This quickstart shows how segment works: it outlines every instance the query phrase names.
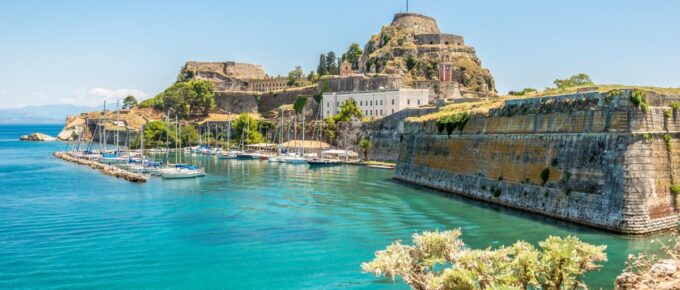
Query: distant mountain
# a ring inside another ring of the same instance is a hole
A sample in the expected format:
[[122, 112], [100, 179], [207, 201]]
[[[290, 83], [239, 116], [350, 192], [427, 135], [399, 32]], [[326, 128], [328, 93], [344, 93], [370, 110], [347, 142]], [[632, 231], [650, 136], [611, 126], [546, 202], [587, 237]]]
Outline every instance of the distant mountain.
[[52, 105], [30, 106], [21, 108], [11, 109], [0, 109], [0, 124], [63, 124], [66, 116], [79, 114], [83, 112], [88, 112], [97, 110], [97, 107], [91, 107], [62, 104], [54, 104]]

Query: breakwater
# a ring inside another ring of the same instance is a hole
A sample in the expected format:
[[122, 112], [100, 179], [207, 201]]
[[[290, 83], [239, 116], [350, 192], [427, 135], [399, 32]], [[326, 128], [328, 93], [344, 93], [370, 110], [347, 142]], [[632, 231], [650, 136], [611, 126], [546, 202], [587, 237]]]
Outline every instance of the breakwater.
[[594, 93], [536, 99], [506, 101], [503, 107], [491, 110], [488, 114], [472, 116], [462, 128], [449, 131], [433, 122], [406, 122], [395, 178], [404, 181], [518, 209], [622, 233], [642, 234], [678, 227], [677, 194], [673, 189], [680, 181], [680, 118], [678, 110], [670, 107], [671, 102], [680, 101], [680, 96], [666, 96], [647, 92], [643, 94], [649, 108], [632, 103], [631, 96], [640, 92], [628, 90], [605, 93]]
[[65, 152], [55, 152], [54, 156], [61, 159], [81, 165], [85, 165], [98, 170], [104, 174], [124, 179], [131, 182], [147, 182], [147, 177], [141, 174], [134, 173], [127, 171], [111, 166], [107, 165], [94, 161], [75, 157]]

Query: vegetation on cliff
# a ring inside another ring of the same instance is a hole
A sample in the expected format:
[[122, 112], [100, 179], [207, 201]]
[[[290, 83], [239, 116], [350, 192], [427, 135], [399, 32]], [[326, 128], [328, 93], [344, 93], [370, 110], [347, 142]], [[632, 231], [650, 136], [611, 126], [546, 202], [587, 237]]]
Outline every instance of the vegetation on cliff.
[[606, 246], [596, 246], [580, 241], [577, 237], [569, 236], [564, 238], [551, 236], [538, 244], [538, 248], [524, 241], [519, 241], [511, 246], [494, 249], [489, 248], [481, 250], [468, 248], [460, 238], [462, 234], [460, 229], [445, 231], [424, 232], [412, 235], [413, 245], [405, 245], [398, 241], [394, 242], [385, 249], [375, 253], [375, 259], [362, 265], [362, 271], [392, 279], [400, 277], [414, 289], [537, 289], [550, 290], [586, 288], [583, 279], [585, 273], [596, 270], [602, 266], [597, 263], [607, 260], [605, 252]]
[[234, 128], [235, 140], [239, 142], [243, 141], [244, 144], [253, 144], [260, 143], [264, 142], [264, 138], [260, 132], [260, 123], [254, 118], [247, 113], [242, 113], [239, 117], [234, 124]]
[[[196, 128], [190, 125], [182, 125], [180, 131], [179, 138], [173, 124], [166, 122], [155, 120], [157, 121], [149, 121], [144, 127], [144, 131], [142, 135], [144, 138], [144, 143], [146, 148], [163, 147], [175, 147], [180, 139], [183, 146], [188, 146], [198, 144], [198, 134]], [[138, 147], [141, 143], [138, 136], [133, 142], [132, 147]]]
[[185, 82], [177, 82], [163, 92], [152, 98], [146, 100], [141, 103], [139, 107], [146, 108], [152, 108], [165, 112], [171, 109], [181, 118], [184, 119], [207, 115], [215, 105], [213, 89], [213, 84], [206, 80], [192, 79]]

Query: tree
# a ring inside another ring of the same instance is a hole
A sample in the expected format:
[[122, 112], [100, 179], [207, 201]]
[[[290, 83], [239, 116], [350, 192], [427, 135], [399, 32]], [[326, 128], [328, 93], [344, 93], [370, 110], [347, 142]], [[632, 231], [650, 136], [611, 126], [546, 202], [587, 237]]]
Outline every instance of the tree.
[[129, 95], [123, 99], [123, 109], [129, 110], [136, 106], [137, 106], [138, 103], [135, 97], [131, 95]]
[[337, 65], [337, 61], [335, 53], [331, 51], [327, 53], [326, 58], [326, 62], [327, 74], [334, 75], [340, 74], [339, 73], [339, 66]]
[[328, 73], [328, 67], [325, 54], [321, 54], [319, 60], [319, 64], [317, 67], [317, 74], [320, 76], [327, 75]]
[[237, 141], [239, 142], [243, 141], [244, 144], [250, 144], [261, 143], [265, 140], [258, 130], [258, 121], [253, 118], [247, 113], [242, 113], [239, 117], [234, 124], [234, 133]]
[[343, 56], [343, 61], [347, 61], [351, 63], [352, 65], [352, 69], [354, 70], [358, 69], [359, 65], [359, 61], [363, 53], [363, 51], [359, 45], [358, 43], [352, 43], [345, 54]]
[[140, 104], [141, 107], [152, 107], [165, 112], [172, 108], [181, 119], [201, 115], [206, 115], [215, 105], [213, 88], [215, 87], [209, 80], [203, 80], [193, 79], [186, 82], [177, 82], [163, 92], [151, 99], [146, 100]]
[[363, 116], [361, 110], [355, 101], [351, 100], [346, 100], [341, 106], [338, 113], [333, 116], [334, 122], [349, 122], [352, 118], [361, 119]]
[[557, 79], [553, 82], [558, 89], [562, 89], [579, 86], [592, 85], [594, 84], [591, 79], [588, 75], [583, 73], [579, 73], [579, 74], [574, 75], [567, 79]]
[[142, 134], [144, 139], [145, 147], [149, 148], [153, 147], [162, 146], [166, 146], [170, 143], [167, 143], [172, 140], [174, 135], [174, 130], [172, 133], [172, 137], [169, 127], [167, 123], [162, 121], [151, 121], [146, 123], [144, 127], [144, 131]]
[[313, 71], [310, 71], [310, 72], [307, 77], [307, 79], [308, 81], [313, 83], [318, 81], [319, 79], [319, 75]]
[[288, 86], [301, 86], [302, 84], [302, 78], [304, 73], [301, 67], [300, 66], [296, 66], [294, 70], [290, 71], [288, 74]]
[[365, 160], [368, 161], [368, 157], [369, 149], [370, 151], [373, 147], [374, 146], [372, 142], [368, 138], [364, 138], [359, 142], [359, 146], [362, 150], [364, 154]]
[[188, 99], [187, 101], [190, 107], [190, 113], [192, 116], [201, 115], [207, 115], [210, 111], [215, 106], [214, 95], [214, 86], [211, 81], [203, 80], [191, 80], [186, 83], [190, 89], [190, 93], [186, 96]]
[[479, 250], [466, 247], [460, 238], [462, 234], [460, 229], [441, 232], [437, 231], [414, 234], [412, 238], [414, 245], [404, 245], [398, 241], [391, 244], [386, 249], [375, 253], [375, 259], [362, 265], [362, 271], [393, 279], [399, 276], [414, 289], [538, 289], [549, 290], [572, 289], [582, 289], [586, 286], [582, 280], [585, 273], [602, 267], [597, 262], [606, 261], [605, 246], [595, 246], [582, 242], [578, 238], [571, 236], [564, 238], [551, 236], [539, 243], [539, 249], [524, 241], [519, 241], [508, 247]]

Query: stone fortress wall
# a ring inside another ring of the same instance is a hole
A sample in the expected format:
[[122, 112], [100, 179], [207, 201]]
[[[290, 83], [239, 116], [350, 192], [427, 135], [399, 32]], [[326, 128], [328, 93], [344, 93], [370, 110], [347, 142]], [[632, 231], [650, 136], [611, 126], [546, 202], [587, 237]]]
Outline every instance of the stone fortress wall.
[[416, 38], [418, 45], [449, 45], [464, 46], [464, 40], [463, 36], [456, 35], [450, 34], [416, 34]]
[[400, 145], [399, 161], [395, 175], [396, 179], [548, 216], [622, 233], [641, 234], [677, 227], [678, 215], [676, 196], [670, 191], [671, 185], [680, 183], [680, 112], [673, 112], [670, 118], [663, 117], [663, 111], [670, 109], [669, 102], [680, 100], [680, 96], [665, 96], [648, 93], [651, 107], [646, 114], [628, 101], [631, 91], [624, 91], [621, 95], [612, 97], [604, 94], [576, 95], [561, 99], [546, 98], [537, 102], [531, 100], [512, 102], [483, 116], [472, 116], [461, 132], [440, 131], [434, 123], [406, 123]]

